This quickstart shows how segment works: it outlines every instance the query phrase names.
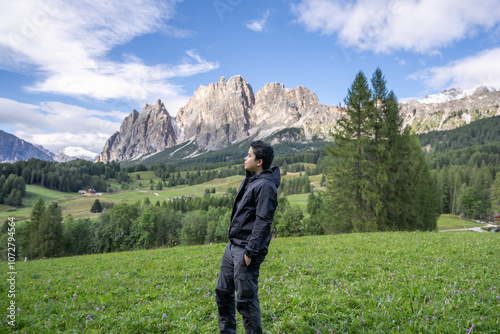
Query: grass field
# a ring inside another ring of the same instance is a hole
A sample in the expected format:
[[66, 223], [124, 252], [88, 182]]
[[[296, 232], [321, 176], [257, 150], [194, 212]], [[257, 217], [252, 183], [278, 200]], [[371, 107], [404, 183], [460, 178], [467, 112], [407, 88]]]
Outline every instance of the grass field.
[[82, 196], [78, 194], [66, 193], [52, 190], [33, 185], [26, 185], [26, 194], [23, 200], [23, 206], [19, 208], [4, 206], [3, 204], [0, 208], [0, 219], [4, 219], [8, 217], [15, 217], [19, 219], [27, 219], [29, 216], [34, 205], [38, 199], [38, 198], [42, 197], [45, 203], [55, 202], [60, 203], [73, 200], [82, 197]]
[[482, 225], [466, 219], [461, 219], [460, 216], [447, 214], [444, 214], [439, 216], [438, 223], [438, 228], [439, 230], [462, 229], [473, 227], [479, 227]]
[[[413, 232], [409, 233], [375, 233], [276, 239], [272, 241], [269, 254], [261, 268], [260, 283], [260, 296], [263, 324], [267, 333], [396, 333], [400, 332], [423, 333], [465, 333], [467, 328], [479, 333], [497, 333], [500, 326], [500, 294], [498, 290], [500, 271], [497, 261], [500, 242], [498, 233], [449, 233]], [[217, 328], [217, 313], [214, 291], [224, 244], [93, 255], [16, 263], [16, 333], [215, 333]], [[6, 294], [8, 277], [4, 269], [0, 286], [2, 294]], [[244, 333], [240, 315], [238, 333]], [[7, 332], [5, 320], [1, 332]]]
[[286, 197], [291, 205], [295, 204], [299, 206], [303, 213], [305, 217], [310, 215], [307, 212], [307, 203], [309, 194], [299, 194], [295, 195], [290, 195]]
[[[90, 213], [90, 208], [97, 197], [89, 197], [74, 193], [68, 193], [47, 189], [39, 186], [27, 185], [26, 195], [23, 199], [23, 206], [19, 208], [12, 207], [5, 205], [0, 205], [0, 220], [2, 221], [9, 217], [15, 217], [19, 220], [28, 219], [35, 202], [42, 196], [46, 205], [56, 201], [62, 208], [64, 217], [70, 214], [75, 218], [95, 217], [100, 214]], [[142, 180], [143, 184], [147, 184], [137, 190], [136, 188], [129, 190], [119, 190], [113, 193], [104, 193], [99, 198], [101, 202], [117, 203], [126, 202], [143, 201], [147, 196], [153, 204], [158, 200], [163, 201], [170, 197], [178, 197], [191, 195], [198, 196], [203, 196], [206, 188], [216, 188], [216, 195], [224, 194], [229, 187], [238, 189], [244, 176], [233, 176], [222, 179], [215, 179], [203, 184], [188, 186], [164, 187], [163, 190], [149, 190], [149, 179], [146, 181]], [[139, 172], [144, 174], [153, 172]], [[155, 178], [155, 183], [159, 180]]]

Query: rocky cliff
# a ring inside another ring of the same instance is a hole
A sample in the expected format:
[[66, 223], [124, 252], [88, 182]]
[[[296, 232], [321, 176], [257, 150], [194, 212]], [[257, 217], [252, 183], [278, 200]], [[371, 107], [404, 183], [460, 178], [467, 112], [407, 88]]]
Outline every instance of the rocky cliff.
[[459, 99], [453, 100], [443, 103], [422, 103], [413, 99], [408, 100], [407, 103], [400, 104], [400, 111], [404, 121], [404, 125], [409, 125], [418, 133], [428, 132], [434, 130], [449, 130], [469, 123], [478, 119], [498, 115], [500, 115], [500, 92], [485, 90], [484, 87], [479, 87], [472, 95]]
[[336, 107], [331, 107], [320, 104], [316, 95], [307, 88], [300, 86], [294, 89], [285, 88], [283, 84], [274, 83], [267, 84], [257, 92], [255, 100], [255, 105], [251, 112], [251, 122], [252, 128], [260, 130], [260, 137], [264, 137], [284, 128], [302, 128], [306, 134], [306, 138], [309, 139], [314, 135], [327, 135], [330, 128], [342, 114], [341, 110]]
[[[285, 88], [283, 84], [275, 83], [267, 84], [254, 94], [251, 86], [240, 76], [234, 76], [227, 81], [223, 76], [219, 82], [199, 87], [185, 106], [180, 108], [175, 118], [171, 117], [160, 100], [154, 105], [146, 105], [140, 113], [135, 110], [125, 119], [119, 131], [109, 138], [96, 161], [122, 161], [139, 160], [170, 147], [188, 142], [193, 144], [198, 148], [194, 155], [208, 151], [221, 149], [249, 138], [265, 138], [285, 128], [299, 128], [303, 130], [303, 140], [307, 141], [314, 136], [327, 137], [329, 132], [342, 114], [342, 108], [321, 105], [316, 95], [306, 88], [300, 86], [294, 89]], [[438, 97], [424, 101], [410, 100], [400, 106], [405, 125], [411, 126], [418, 132], [450, 129], [470, 122], [476, 119], [499, 114], [500, 93], [479, 87], [475, 92], [460, 99], [450, 100], [450, 91], [445, 92], [447, 103], [429, 103], [433, 100], [440, 101]]]
[[175, 122], [166, 109], [162, 102], [159, 99], [155, 105], [146, 104], [140, 113], [135, 110], [128, 116], [124, 120], [119, 131], [112, 135], [106, 143], [101, 154], [97, 157], [96, 161], [100, 162], [132, 160], [145, 155], [156, 153], [176, 144], [179, 131]]
[[251, 86], [240, 76], [234, 76], [227, 81], [223, 76], [218, 83], [213, 83], [207, 86], [200, 86], [185, 106], [179, 109], [175, 119], [171, 117], [159, 100], [155, 106], [148, 105], [139, 113], [135, 110], [125, 119], [119, 131], [110, 137], [96, 161], [120, 161], [140, 159], [169, 147], [189, 141], [194, 142], [201, 152], [221, 149], [250, 137], [261, 138], [288, 127], [298, 127], [304, 129], [306, 136], [326, 134], [328, 125], [332, 125], [341, 114], [338, 108], [321, 105], [316, 95], [306, 88], [286, 89], [283, 85], [275, 83], [266, 85], [255, 94]]
[[195, 140], [199, 148], [209, 150], [217, 150], [226, 147], [235, 142], [240, 141], [248, 137], [251, 126], [249, 112], [255, 104], [255, 97], [251, 86], [240, 76], [236, 76], [227, 81], [223, 76], [219, 82], [208, 86], [200, 86], [193, 96], [184, 107], [180, 108], [176, 118], [177, 125], [181, 130], [181, 136], [180, 140]]

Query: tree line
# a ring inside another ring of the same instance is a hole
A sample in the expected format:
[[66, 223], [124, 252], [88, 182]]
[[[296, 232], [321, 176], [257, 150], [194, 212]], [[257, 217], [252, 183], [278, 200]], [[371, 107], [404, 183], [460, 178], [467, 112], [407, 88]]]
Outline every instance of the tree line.
[[24, 178], [11, 173], [6, 179], [6, 176], [2, 174], [0, 177], [0, 204], [5, 204], [15, 206], [22, 206], [22, 198], [25, 194], [26, 190], [26, 186]]
[[301, 194], [310, 193], [311, 189], [310, 181], [308, 175], [303, 175], [305, 176], [300, 176], [288, 179], [282, 179], [280, 186], [278, 189], [278, 194], [284, 196], [296, 194]]
[[76, 160], [64, 163], [34, 159], [30, 159], [26, 161], [19, 161], [15, 163], [4, 163], [0, 164], [0, 174], [7, 178], [11, 175], [15, 175], [24, 179], [25, 184], [30, 184], [39, 185], [49, 189], [67, 192], [76, 192], [84, 188], [91, 188], [101, 192], [106, 191], [109, 186], [107, 180], [110, 178], [115, 178], [120, 171], [120, 164], [113, 162], [107, 164], [101, 163], [95, 163], [83, 160]]
[[463, 126], [447, 131], [432, 131], [425, 133], [419, 135], [419, 139], [422, 146], [430, 145], [430, 153], [437, 153], [485, 145], [500, 142], [500, 116], [494, 116], [477, 120], [467, 125]]
[[[61, 207], [56, 203], [50, 203], [47, 207], [42, 198], [38, 199], [32, 210], [30, 221], [19, 222], [16, 226], [16, 237], [19, 242], [15, 254], [21, 258], [27, 257], [30, 259], [120, 251], [212, 243], [228, 242], [227, 231], [229, 227], [234, 196], [189, 199], [182, 198], [171, 201], [151, 203], [148, 199], [141, 202], [115, 204], [96, 219], [85, 218], [75, 219], [70, 215], [63, 219]], [[281, 197], [279, 206], [273, 224], [273, 233], [278, 237], [312, 234], [318, 232], [311, 228], [302, 228], [302, 214], [297, 205], [291, 206], [285, 198]], [[0, 229], [0, 250], [7, 246], [7, 220]]]
[[492, 204], [493, 188], [494, 180], [500, 175], [495, 167], [491, 166], [474, 167], [468, 166], [453, 165], [449, 167], [445, 166], [432, 171], [437, 183], [438, 202], [439, 212], [445, 214], [458, 214], [465, 218], [470, 218], [486, 220], [491, 219], [491, 216], [500, 210], [496, 209]]

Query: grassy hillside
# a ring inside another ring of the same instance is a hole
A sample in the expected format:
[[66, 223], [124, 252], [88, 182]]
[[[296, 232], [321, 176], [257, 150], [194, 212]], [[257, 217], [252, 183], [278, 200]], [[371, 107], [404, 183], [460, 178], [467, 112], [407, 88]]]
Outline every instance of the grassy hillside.
[[[260, 297], [264, 329], [272, 333], [395, 333], [399, 332], [426, 333], [465, 333], [467, 328], [482, 333], [496, 333], [500, 325], [500, 297], [498, 289], [499, 267], [496, 260], [500, 244], [499, 233], [414, 233], [377, 233], [278, 239], [272, 241], [269, 255], [262, 267], [260, 278]], [[16, 285], [17, 333], [93, 333], [215, 333], [217, 328], [217, 313], [214, 291], [224, 244], [93, 255], [16, 263], [17, 277]], [[5, 296], [7, 289], [7, 272], [3, 270], [0, 290]], [[238, 333], [244, 333], [240, 315]], [[1, 324], [2, 332], [6, 332], [6, 321]]]
[[438, 222], [437, 222], [439, 230], [462, 229], [473, 227], [480, 227], [481, 225], [473, 221], [465, 219], [461, 219], [460, 216], [453, 215], [449, 214], [443, 214], [438, 218]]
[[72, 193], [66, 193], [58, 191], [47, 189], [39, 186], [31, 185], [26, 185], [26, 194], [23, 200], [23, 206], [19, 208], [12, 207], [4, 205], [0, 206], [0, 219], [4, 219], [8, 217], [16, 217], [19, 219], [24, 219], [28, 218], [34, 205], [38, 198], [42, 197], [45, 203], [56, 202], [60, 203], [65, 202], [70, 202], [81, 198], [82, 196], [78, 194]]

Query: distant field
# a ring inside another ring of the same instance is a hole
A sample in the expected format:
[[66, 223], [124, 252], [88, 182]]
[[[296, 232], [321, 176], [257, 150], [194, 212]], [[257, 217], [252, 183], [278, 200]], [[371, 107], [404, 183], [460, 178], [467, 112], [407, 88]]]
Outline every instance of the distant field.
[[[0, 206], [0, 219], [4, 219], [8, 217], [16, 217], [20, 219], [24, 219], [28, 218], [34, 205], [38, 199], [38, 198], [42, 197], [47, 206], [50, 202], [55, 202], [59, 203], [73, 200], [82, 196], [78, 194], [65, 193], [44, 188], [39, 186], [31, 185], [26, 185], [26, 194], [23, 200], [23, 206], [19, 208], [4, 206]], [[90, 211], [90, 205], [89, 208]]]
[[290, 204], [296, 204], [299, 206], [303, 213], [305, 217], [310, 215], [307, 212], [307, 203], [309, 194], [298, 194], [296, 195], [291, 195], [287, 196], [287, 198]]
[[[497, 333], [500, 326], [500, 296], [498, 288], [500, 269], [496, 262], [500, 245], [499, 233], [480, 233], [390, 232], [275, 239], [271, 242], [270, 251], [260, 273], [260, 298], [264, 330], [273, 333], [465, 333]], [[224, 244], [80, 256], [69, 258], [47, 259], [16, 263], [16, 333], [217, 333], [217, 311], [214, 291]], [[8, 291], [7, 270], [1, 273], [0, 291]], [[244, 333], [240, 315], [237, 334]], [[0, 332], [7, 333], [5, 317]]]
[[482, 225], [468, 220], [459, 218], [461, 217], [456, 215], [442, 214], [438, 219], [438, 230], [460, 229], [474, 227], [479, 227]]
[[[23, 201], [23, 206], [20, 208], [11, 207], [6, 205], [0, 205], [0, 221], [9, 217], [15, 217], [19, 220], [24, 219], [28, 219], [34, 204], [41, 196], [47, 205], [54, 201], [60, 204], [63, 211], [63, 217], [70, 213], [74, 218], [95, 217], [100, 215], [97, 213], [90, 213], [90, 209], [96, 198], [99, 198], [101, 202], [117, 203], [126, 202], [143, 201], [147, 196], [153, 204], [158, 200], [163, 201], [170, 197], [178, 197], [191, 195], [198, 196], [203, 196], [206, 188], [211, 189], [215, 187], [216, 191], [215, 196], [225, 194], [228, 187], [230, 187], [238, 189], [244, 177], [240, 175], [237, 175], [222, 179], [215, 179], [203, 184], [188, 186], [164, 187], [162, 191], [154, 190], [149, 190], [149, 180], [141, 180], [144, 185], [137, 190], [131, 186], [131, 190], [119, 190], [114, 193], [103, 193], [101, 197], [89, 197], [74, 193], [66, 193], [48, 189], [33, 185], [27, 185], [27, 193]], [[158, 182], [159, 178], [154, 181]]]

